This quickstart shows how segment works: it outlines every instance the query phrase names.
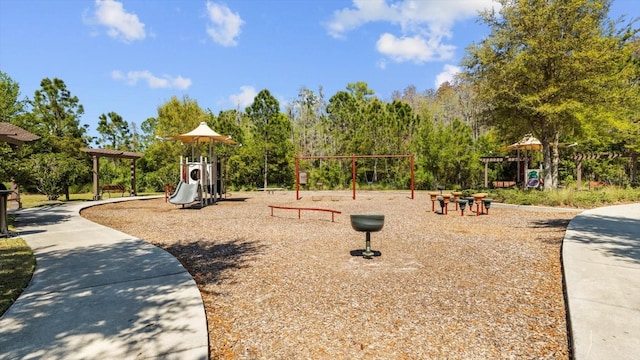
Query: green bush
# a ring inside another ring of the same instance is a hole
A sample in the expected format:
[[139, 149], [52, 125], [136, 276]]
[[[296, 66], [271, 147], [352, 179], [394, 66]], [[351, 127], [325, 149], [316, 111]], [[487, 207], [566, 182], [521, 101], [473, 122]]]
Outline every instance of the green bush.
[[585, 190], [578, 191], [572, 188], [567, 188], [550, 191], [527, 190], [513, 189], [499, 189], [491, 190], [489, 196], [498, 202], [523, 205], [532, 205], [562, 207], [591, 208], [622, 203], [635, 202], [640, 201], [640, 189], [615, 187], [606, 187], [601, 189]]

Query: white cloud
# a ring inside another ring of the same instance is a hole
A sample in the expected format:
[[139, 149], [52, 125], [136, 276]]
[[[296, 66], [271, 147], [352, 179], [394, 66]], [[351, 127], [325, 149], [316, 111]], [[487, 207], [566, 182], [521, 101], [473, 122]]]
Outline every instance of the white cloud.
[[435, 89], [437, 89], [445, 82], [453, 83], [456, 77], [462, 70], [460, 67], [453, 65], [445, 64], [442, 72], [437, 75], [435, 81]]
[[335, 11], [329, 22], [325, 24], [329, 34], [336, 38], [343, 38], [347, 32], [373, 22], [383, 22], [398, 26], [400, 34], [394, 35], [387, 33], [381, 35], [376, 45], [379, 52], [399, 62], [410, 61], [421, 63], [427, 61], [449, 59], [453, 54], [454, 46], [445, 44], [444, 40], [452, 37], [451, 28], [455, 22], [465, 20], [476, 16], [478, 11], [488, 8], [499, 6], [492, 0], [472, 0], [426, 1], [404, 0], [397, 1], [378, 0], [353, 0], [353, 7]]
[[240, 88], [241, 92], [238, 94], [230, 95], [229, 100], [234, 106], [238, 106], [243, 109], [251, 105], [258, 93], [253, 86], [241, 86]]
[[332, 20], [326, 24], [327, 29], [330, 35], [337, 38], [343, 37], [344, 33], [354, 29], [366, 23], [376, 21], [390, 21], [394, 11], [386, 4], [386, 0], [353, 0], [354, 9], [344, 9], [335, 11]]
[[92, 19], [85, 19], [85, 22], [107, 27], [107, 34], [111, 37], [129, 43], [133, 41], [145, 39], [146, 35], [144, 23], [140, 22], [137, 15], [133, 13], [128, 13], [124, 8], [121, 2], [113, 0], [95, 0], [95, 11]]
[[209, 19], [211, 22], [207, 27], [207, 33], [215, 42], [223, 46], [237, 46], [237, 38], [241, 32], [241, 28], [244, 23], [238, 13], [234, 13], [225, 5], [215, 3], [207, 2], [207, 11]]
[[127, 84], [132, 86], [137, 84], [140, 81], [146, 81], [149, 87], [153, 89], [160, 88], [171, 88], [181, 90], [185, 90], [189, 88], [192, 83], [191, 79], [180, 76], [174, 77], [167, 75], [163, 75], [160, 77], [154, 75], [149, 71], [129, 71], [126, 75], [118, 70], [111, 71], [111, 77], [116, 80], [123, 80]]
[[418, 35], [411, 37], [396, 38], [393, 34], [385, 33], [379, 39], [376, 44], [376, 47], [379, 52], [398, 62], [412, 61], [418, 64], [433, 60], [448, 59], [453, 57], [454, 46], [442, 44], [438, 39], [425, 39]]
[[116, 80], [120, 80], [124, 79], [124, 76], [121, 71], [117, 70], [115, 70], [111, 72], [111, 77]]

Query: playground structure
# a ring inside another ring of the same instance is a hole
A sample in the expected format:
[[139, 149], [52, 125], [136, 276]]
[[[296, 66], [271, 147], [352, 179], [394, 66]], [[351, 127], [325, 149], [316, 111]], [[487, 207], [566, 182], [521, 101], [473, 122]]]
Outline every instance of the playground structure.
[[[299, 161], [302, 159], [351, 159], [352, 177], [351, 181], [352, 185], [352, 199], [356, 200], [357, 168], [356, 158], [357, 159], [398, 158], [410, 158], [410, 177], [411, 199], [414, 199], [414, 187], [415, 183], [414, 174], [414, 154], [405, 154], [403, 155], [346, 155], [324, 156], [296, 156], [295, 161], [296, 196], [296, 200], [300, 200], [299, 192], [301, 183], [303, 184], [307, 182], [307, 173], [300, 173], [300, 166]], [[369, 180], [367, 177], [367, 181], [369, 184]]]
[[185, 134], [174, 136], [173, 138], [193, 145], [191, 153], [198, 143], [209, 143], [209, 157], [199, 157], [199, 161], [194, 161], [194, 156], [190, 162], [188, 157], [180, 157], [180, 180], [173, 194], [167, 198], [170, 203], [183, 206], [198, 201], [201, 207], [210, 204], [215, 204], [221, 197], [224, 191], [221, 173], [222, 168], [217, 156], [212, 153], [212, 143], [217, 142], [230, 145], [237, 144], [228, 136], [219, 134], [210, 128], [205, 122], [201, 122], [197, 128]]
[[215, 157], [210, 163], [206, 157], [200, 157], [199, 161], [189, 161], [189, 158], [180, 157], [180, 180], [173, 194], [167, 198], [171, 204], [184, 205], [197, 201], [202, 206], [216, 203], [224, 192], [220, 172], [220, 164]]

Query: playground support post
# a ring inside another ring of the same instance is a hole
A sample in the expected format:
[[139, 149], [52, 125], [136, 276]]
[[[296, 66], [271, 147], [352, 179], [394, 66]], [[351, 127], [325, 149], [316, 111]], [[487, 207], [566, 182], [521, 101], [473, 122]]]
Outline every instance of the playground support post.
[[355, 200], [356, 198], [356, 159], [354, 155], [352, 155], [352, 186], [353, 192], [352, 199]]
[[414, 197], [414, 189], [415, 185], [414, 178], [415, 173], [414, 172], [414, 156], [415, 155], [411, 154], [410, 159], [410, 173], [411, 173], [410, 177], [411, 185], [411, 198], [413, 201]]
[[296, 182], [296, 200], [298, 200], [300, 199], [299, 194], [300, 178], [299, 167], [299, 159], [296, 155], [295, 160], [295, 168], [296, 178], [295, 176]]

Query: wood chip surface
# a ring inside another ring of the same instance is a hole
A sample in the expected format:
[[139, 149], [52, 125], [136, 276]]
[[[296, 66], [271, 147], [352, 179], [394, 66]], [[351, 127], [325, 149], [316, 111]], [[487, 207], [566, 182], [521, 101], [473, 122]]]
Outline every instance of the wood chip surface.
[[[173, 253], [192, 274], [201, 291], [207, 316], [211, 359], [568, 359], [569, 355], [562, 282], [560, 250], [566, 226], [576, 212], [532, 211], [492, 206], [488, 215], [477, 216], [466, 209], [464, 217], [450, 205], [448, 216], [432, 212], [429, 194], [417, 191], [412, 201], [409, 192], [358, 192], [354, 201], [350, 192], [301, 192], [302, 199], [296, 201], [294, 191], [278, 191], [274, 193], [250, 192], [227, 194], [227, 199], [201, 209], [182, 208], [159, 199], [107, 204], [83, 210], [82, 215], [89, 219], [143, 239]], [[384, 229], [371, 234], [372, 249], [380, 254], [369, 260], [358, 256], [365, 247], [365, 234], [351, 229], [350, 214], [385, 214]], [[274, 217], [268, 205], [321, 208], [341, 211], [332, 223], [330, 212], [302, 211], [299, 219], [296, 210], [274, 209]]]

